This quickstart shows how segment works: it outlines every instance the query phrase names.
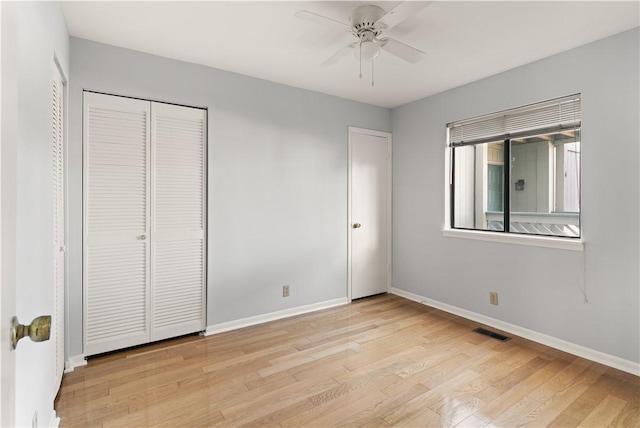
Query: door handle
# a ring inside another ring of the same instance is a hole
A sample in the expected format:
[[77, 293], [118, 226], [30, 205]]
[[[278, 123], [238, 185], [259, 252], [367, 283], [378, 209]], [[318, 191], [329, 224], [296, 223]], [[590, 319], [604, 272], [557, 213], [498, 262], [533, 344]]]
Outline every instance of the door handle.
[[36, 318], [28, 325], [23, 325], [19, 324], [17, 317], [14, 316], [11, 321], [11, 339], [12, 349], [16, 349], [18, 341], [27, 335], [33, 342], [40, 342], [49, 340], [50, 336], [51, 322], [51, 315], [44, 315]]
[[144, 234], [140, 235], [139, 238], [140, 240], [144, 240], [146, 239], [146, 235]]
[[361, 224], [359, 223], [354, 223], [353, 226], [354, 229], [360, 228], [361, 226]]

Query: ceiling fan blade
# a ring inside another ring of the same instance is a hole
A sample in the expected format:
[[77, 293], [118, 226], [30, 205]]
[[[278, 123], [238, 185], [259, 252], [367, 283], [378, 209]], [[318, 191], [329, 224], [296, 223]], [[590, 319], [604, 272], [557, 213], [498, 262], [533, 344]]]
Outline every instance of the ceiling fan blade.
[[300, 19], [312, 22], [318, 24], [323, 25], [327, 25], [335, 27], [342, 29], [347, 29], [351, 27], [347, 24], [327, 17], [305, 10], [300, 10], [293, 15]]
[[382, 38], [380, 42], [382, 49], [406, 61], [414, 64], [420, 61], [425, 55], [425, 53], [419, 50], [405, 44], [394, 39], [388, 38]]
[[405, 1], [387, 13], [375, 23], [382, 23], [389, 29], [399, 24], [406, 19], [412, 16], [424, 8], [430, 5], [434, 1]]
[[352, 51], [358, 44], [356, 41], [345, 46], [339, 50], [320, 65], [320, 67], [326, 67], [332, 65]]

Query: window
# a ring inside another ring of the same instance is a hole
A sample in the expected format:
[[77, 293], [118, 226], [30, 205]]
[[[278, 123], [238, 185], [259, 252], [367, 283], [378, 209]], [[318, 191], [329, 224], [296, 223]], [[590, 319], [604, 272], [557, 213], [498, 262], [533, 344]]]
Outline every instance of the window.
[[580, 163], [581, 159], [580, 126], [580, 95], [575, 95], [503, 112], [448, 124], [448, 148], [450, 156], [450, 224], [452, 229], [465, 229], [516, 234], [538, 235], [580, 239]]

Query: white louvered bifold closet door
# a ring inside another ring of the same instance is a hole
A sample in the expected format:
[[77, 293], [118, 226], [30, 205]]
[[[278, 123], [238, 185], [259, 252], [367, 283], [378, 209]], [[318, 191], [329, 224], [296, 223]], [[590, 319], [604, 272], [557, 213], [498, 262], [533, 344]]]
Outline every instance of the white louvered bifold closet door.
[[84, 355], [91, 355], [148, 342], [150, 329], [149, 307], [150, 303], [149, 251], [150, 213], [149, 187], [150, 183], [150, 102], [85, 92], [83, 118], [84, 158], [84, 313], [85, 326]]
[[203, 330], [205, 326], [205, 220], [205, 154], [206, 110], [158, 103], [152, 103], [152, 207], [151, 276], [152, 280], [151, 319], [151, 340], [158, 340]]
[[84, 234], [85, 343], [84, 354], [91, 355], [203, 330], [205, 326], [206, 194], [206, 110], [85, 92], [84, 97], [85, 215]]
[[55, 392], [59, 389], [64, 369], [64, 303], [65, 269], [65, 223], [64, 182], [64, 87], [58, 67], [54, 65], [52, 85], [52, 164], [53, 186], [53, 211], [54, 225], [53, 229], [54, 303], [52, 336], [55, 346], [55, 372], [54, 384]]

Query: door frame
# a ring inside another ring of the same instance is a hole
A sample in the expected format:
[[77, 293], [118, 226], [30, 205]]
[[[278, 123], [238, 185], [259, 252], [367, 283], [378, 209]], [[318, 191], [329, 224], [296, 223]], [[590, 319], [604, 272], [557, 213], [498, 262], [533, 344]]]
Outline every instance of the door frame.
[[388, 132], [372, 130], [363, 128], [348, 126], [348, 192], [347, 215], [347, 297], [350, 303], [352, 300], [352, 235], [353, 231], [352, 226], [353, 222], [352, 213], [352, 196], [353, 186], [352, 181], [353, 145], [352, 138], [353, 134], [361, 134], [387, 138], [388, 155], [388, 181], [387, 179], [389, 204], [388, 211], [388, 238], [389, 246], [387, 255], [389, 268], [387, 278], [387, 292], [391, 292], [391, 281], [393, 269], [392, 262], [392, 207], [393, 203], [392, 194], [392, 134]]
[[[62, 305], [54, 316], [61, 317], [61, 329], [56, 331], [56, 349], [60, 344], [62, 347], [60, 356], [59, 354], [60, 361], [55, 361], [58, 366], [55, 370], [60, 370], [59, 375], [56, 375], [54, 389], [57, 395], [61, 386], [62, 379], [65, 369], [65, 363], [67, 354], [68, 326], [67, 316], [68, 302], [69, 259], [68, 254], [69, 211], [68, 196], [68, 157], [67, 153], [68, 139], [68, 109], [69, 81], [59, 61], [57, 55], [54, 55], [54, 62], [53, 69], [54, 73], [58, 73], [62, 87], [62, 102], [63, 120], [62, 125], [63, 129], [62, 134], [62, 148], [63, 152], [62, 163], [63, 186], [62, 187], [62, 221], [63, 225], [62, 240], [62, 263], [63, 275], [61, 289], [57, 291], [61, 294]], [[58, 343], [60, 334], [62, 337], [62, 343]], [[56, 295], [54, 290], [54, 300]], [[54, 301], [54, 309], [56, 304]]]

